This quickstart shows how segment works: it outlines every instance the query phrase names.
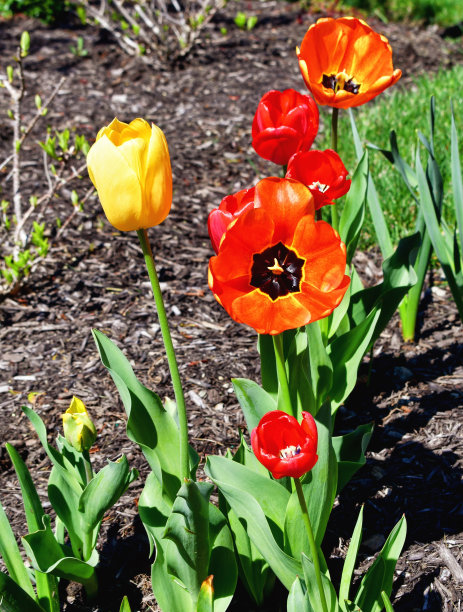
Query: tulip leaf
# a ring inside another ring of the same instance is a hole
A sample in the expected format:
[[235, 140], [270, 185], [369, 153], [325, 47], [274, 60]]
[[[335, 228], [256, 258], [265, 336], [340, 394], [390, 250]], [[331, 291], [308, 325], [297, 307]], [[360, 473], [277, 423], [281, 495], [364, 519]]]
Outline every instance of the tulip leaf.
[[333, 447], [335, 452], [338, 464], [338, 474], [337, 495], [357, 471], [366, 463], [365, 452], [372, 434], [374, 425], [373, 423], [359, 425], [353, 432], [332, 438]]
[[[195, 482], [188, 480], [183, 483], [174, 502], [171, 513], [167, 521], [164, 538], [171, 540], [175, 545], [174, 554], [171, 556], [167, 555], [167, 562], [168, 572], [180, 580], [185, 586], [194, 600], [197, 600], [202, 583], [208, 575], [210, 549], [209, 544], [209, 514], [208, 501], [213, 487], [211, 483]], [[170, 546], [170, 551], [174, 550]]]
[[353, 176], [351, 185], [346, 197], [339, 224], [339, 232], [341, 239], [346, 246], [346, 261], [349, 266], [355, 252], [363, 224], [365, 213], [365, 206], [369, 173], [368, 151], [365, 151], [359, 161]]
[[[302, 479], [302, 487], [308, 508], [309, 515], [316, 543], [319, 547], [323, 539], [331, 510], [335, 499], [337, 484], [337, 463], [332, 444], [331, 429], [331, 416], [330, 407], [327, 402], [322, 407], [315, 418], [318, 432], [318, 443], [317, 450], [318, 460], [314, 467]], [[302, 552], [310, 556], [310, 548], [296, 491], [293, 491], [287, 506], [285, 516], [285, 524], [286, 552], [290, 552], [293, 557], [299, 559]]]
[[122, 600], [119, 612], [131, 612], [131, 610], [129, 602], [127, 596], [124, 596], [123, 600]]
[[305, 587], [298, 576], [297, 576], [291, 587], [288, 597], [287, 602], [287, 612], [315, 612], [311, 604]]
[[394, 610], [391, 602], [388, 596], [385, 591], [382, 591], [381, 593], [381, 597], [382, 597], [386, 612], [394, 612]]
[[261, 377], [263, 389], [273, 398], [276, 404], [278, 394], [278, 380], [277, 375], [273, 341], [272, 336], [265, 334], [259, 334], [258, 339], [258, 348], [261, 364]]
[[459, 146], [454, 114], [452, 105], [451, 112], [451, 168], [452, 186], [455, 212], [457, 223], [459, 238], [459, 249], [460, 257], [463, 257], [463, 177], [460, 159]]
[[289, 589], [294, 581], [296, 575], [301, 575], [302, 570], [301, 563], [284, 553], [281, 547], [283, 543], [283, 527], [281, 523], [290, 494], [285, 488], [274, 481], [261, 476], [253, 472], [249, 469], [224, 457], [212, 456], [207, 459], [206, 472], [220, 490], [240, 521], [244, 524], [251, 540], [273, 570], [282, 583]]
[[166, 549], [171, 549], [173, 555], [175, 552], [175, 544], [170, 541], [162, 541], [155, 539], [156, 557], [151, 569], [151, 576], [153, 593], [162, 612], [170, 612], [173, 610], [178, 610], [184, 612], [196, 612], [196, 604], [192, 599], [186, 588], [173, 576], [168, 571], [166, 557]]
[[[367, 196], [367, 200], [380, 249], [384, 259], [390, 256], [393, 252], [393, 247], [392, 242], [385, 218], [381, 207], [376, 189], [371, 174], [368, 177]], [[356, 125], [352, 109], [349, 109], [349, 114], [353, 138], [357, 159], [360, 160], [363, 155], [363, 149]]]
[[358, 369], [362, 360], [372, 341], [376, 326], [381, 314], [380, 308], [375, 308], [366, 318], [348, 332], [338, 337], [328, 345], [328, 354], [331, 360], [333, 368], [333, 385], [330, 393], [332, 412], [335, 413], [337, 409], [344, 401], [351, 392], [356, 384]]
[[22, 538], [23, 543], [27, 553], [31, 560], [34, 567], [40, 572], [47, 574], [49, 573], [64, 579], [77, 581], [85, 586], [89, 595], [96, 595], [96, 578], [95, 569], [92, 564], [97, 562], [97, 556], [87, 562], [82, 561], [71, 556], [69, 547], [60, 545], [57, 541], [50, 527], [50, 517], [45, 514], [42, 518], [44, 528], [28, 534]]
[[22, 588], [9, 576], [3, 572], [0, 571], [0, 610], [3, 612], [44, 612], [44, 610], [28, 592]]
[[0, 503], [0, 555], [11, 578], [19, 587], [31, 597], [35, 599], [35, 593], [30, 579], [25, 567], [12, 529], [2, 505]]
[[82, 558], [83, 551], [82, 530], [82, 515], [78, 510], [80, 497], [69, 484], [60, 471], [54, 466], [51, 471], [48, 483], [48, 496], [54, 510], [59, 518], [65, 526], [70, 538], [73, 554], [78, 558]]
[[102, 362], [110, 373], [118, 389], [128, 417], [127, 428], [127, 434], [129, 438], [140, 446], [151, 468], [173, 501], [180, 486], [179, 437], [178, 427], [174, 419], [164, 407], [159, 397], [140, 383], [136, 377], [130, 364], [118, 347], [108, 338], [98, 330], [92, 330], [93, 334]]
[[229, 606], [236, 588], [238, 571], [233, 539], [227, 520], [223, 513], [213, 504], [209, 502], [209, 537], [211, 548], [210, 560], [208, 574], [214, 576], [214, 612], [225, 612]]
[[[20, 484], [27, 525], [29, 531], [33, 531], [41, 529], [45, 514], [28, 469], [26, 465], [14, 447], [7, 443], [5, 446], [10, 457]], [[59, 607], [58, 586], [55, 577], [44, 575], [39, 571], [35, 571], [35, 576], [37, 597], [40, 605], [44, 608], [46, 612], [59, 612]]]
[[344, 562], [339, 590], [339, 599], [341, 608], [346, 609], [345, 603], [349, 598], [349, 592], [357, 556], [361, 541], [362, 536], [363, 514], [363, 505], [360, 510], [359, 514]]
[[363, 578], [356, 596], [355, 601], [363, 610], [371, 610], [371, 612], [380, 612], [383, 607], [383, 601], [380, 593], [384, 591], [388, 597], [391, 595], [394, 571], [405, 541], [407, 525], [404, 514], [391, 532], [377, 558], [366, 574]]
[[[314, 610], [320, 610], [320, 594], [318, 589], [314, 565], [310, 559], [303, 553], [302, 556], [302, 564], [305, 582], [309, 599]], [[323, 573], [320, 574], [328, 612], [338, 612], [338, 602], [334, 588], [334, 587], [329, 578]]]
[[[307, 337], [304, 328], [296, 330], [286, 354], [286, 364], [291, 401], [295, 415], [298, 421], [301, 419], [303, 410], [316, 414], [316, 400], [309, 376], [309, 355]], [[283, 404], [279, 409], [285, 410], [284, 401]]]
[[249, 433], [257, 426], [261, 418], [268, 412], [277, 408], [276, 402], [269, 393], [253, 381], [241, 378], [234, 378], [232, 382], [234, 390], [244, 415]]
[[314, 417], [318, 412], [320, 407], [325, 401], [332, 387], [333, 379], [333, 368], [332, 363], [322, 339], [320, 327], [317, 321], [306, 326], [305, 330], [308, 348], [309, 366], [309, 374], [311, 381], [311, 386], [315, 398]]
[[160, 541], [164, 533], [166, 524], [172, 508], [172, 503], [163, 491], [161, 483], [157, 479], [154, 473], [150, 472], [147, 477], [144, 487], [139, 499], [138, 508], [139, 514], [147, 533], [150, 546], [150, 556], [152, 555], [156, 541]]

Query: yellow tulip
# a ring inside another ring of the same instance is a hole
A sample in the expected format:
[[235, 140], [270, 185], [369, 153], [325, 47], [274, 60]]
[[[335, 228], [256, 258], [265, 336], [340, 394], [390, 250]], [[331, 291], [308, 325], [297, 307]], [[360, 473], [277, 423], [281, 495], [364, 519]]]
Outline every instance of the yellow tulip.
[[87, 412], [85, 405], [81, 400], [74, 396], [69, 407], [62, 416], [63, 422], [63, 427], [66, 441], [73, 446], [74, 449], [80, 452], [89, 450], [96, 440], [97, 434], [96, 429]]
[[138, 118], [127, 124], [115, 118], [109, 125], [102, 128], [97, 135], [95, 144], [90, 148], [87, 158], [88, 173], [96, 188], [102, 205], [109, 222], [119, 230], [124, 231], [144, 229], [160, 224], [169, 213], [172, 200], [172, 178], [170, 161], [167, 143], [162, 130], [152, 123], [151, 127], [145, 120]]

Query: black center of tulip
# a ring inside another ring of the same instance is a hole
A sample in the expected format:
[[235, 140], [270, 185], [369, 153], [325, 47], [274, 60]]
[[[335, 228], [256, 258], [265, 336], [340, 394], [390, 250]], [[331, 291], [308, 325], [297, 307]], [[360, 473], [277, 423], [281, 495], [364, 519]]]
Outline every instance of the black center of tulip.
[[253, 263], [251, 271], [251, 279], [250, 284], [268, 295], [273, 301], [290, 293], [298, 292], [300, 289], [300, 283], [302, 276], [302, 268], [305, 260], [298, 257], [297, 253], [287, 248], [281, 241], [275, 245], [264, 250], [263, 252], [253, 255]]
[[354, 79], [352, 78], [345, 80], [344, 73], [340, 73], [337, 75], [333, 74], [329, 75], [323, 74], [322, 81], [322, 85], [327, 88], [329, 88], [336, 92], [342, 89], [350, 93], [357, 94], [359, 93], [360, 84], [354, 82]]

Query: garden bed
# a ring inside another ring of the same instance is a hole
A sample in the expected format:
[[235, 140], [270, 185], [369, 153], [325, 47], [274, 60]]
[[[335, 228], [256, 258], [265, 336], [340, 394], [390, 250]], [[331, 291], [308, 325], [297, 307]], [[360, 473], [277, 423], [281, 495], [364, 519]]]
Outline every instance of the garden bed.
[[[236, 447], [244, 420], [230, 384], [231, 377], [259, 378], [255, 335], [232, 321], [207, 289], [207, 262], [212, 253], [207, 233], [207, 214], [225, 195], [255, 183], [255, 167], [265, 176], [268, 166], [251, 150], [250, 125], [258, 100], [267, 89], [303, 88], [294, 49], [316, 16], [301, 13], [296, 4], [251, 1], [231, 5], [208, 26], [208, 37], [181, 63], [157, 73], [138, 60], [126, 57], [104, 32], [74, 24], [51, 28], [22, 17], [0, 24], [1, 58], [10, 59], [23, 28], [31, 32], [31, 56], [24, 62], [32, 97], [37, 92], [45, 99], [61, 76], [68, 77], [46, 120], [55, 129], [73, 128], [91, 138], [116, 115], [126, 122], [139, 115], [160, 125], [168, 140], [174, 175], [174, 205], [167, 221], [150, 232], [172, 328], [187, 399], [191, 441], [202, 456]], [[100, 434], [92, 458], [97, 466], [124, 453], [141, 475], [105, 518], [100, 541], [101, 591], [95, 607], [85, 605], [80, 587], [70, 584], [65, 611], [117, 611], [123, 595], [128, 594], [133, 610], [156, 610], [149, 580], [148, 546], [134, 500], [139, 495], [148, 469], [143, 457], [125, 436], [125, 414], [112, 380], [100, 363], [91, 335], [92, 327], [104, 331], [126, 352], [142, 382], [163, 397], [171, 394], [167, 365], [141, 254], [135, 234], [120, 234], [108, 225], [95, 195], [88, 199], [83, 211], [73, 216], [64, 231], [57, 233], [55, 219], [67, 220], [72, 211], [70, 200], [62, 192], [45, 211], [52, 247], [48, 258], [34, 267], [26, 283], [15, 294], [3, 294], [0, 304], [0, 373], [0, 439], [1, 499], [16, 534], [23, 535], [25, 527], [16, 477], [3, 445], [8, 440], [27, 462], [44, 501], [50, 464], [20, 407], [31, 400], [54, 436], [61, 428], [61, 417], [73, 394], [84, 400]], [[442, 544], [460, 564], [463, 558], [462, 514], [463, 344], [457, 310], [438, 270], [429, 279], [420, 311], [416, 344], [402, 344], [398, 318], [394, 318], [375, 346], [373, 362], [364, 364], [356, 389], [339, 413], [336, 426], [342, 434], [363, 421], [376, 423], [366, 463], [342, 493], [330, 520], [324, 549], [335, 577], [361, 503], [365, 503], [365, 535], [360, 557], [367, 563], [403, 512], [408, 520], [407, 542], [397, 568], [393, 601], [396, 611], [459, 609], [463, 601], [461, 580]], [[437, 28], [370, 23], [389, 38], [394, 51], [394, 65], [403, 69], [402, 88], [411, 87], [414, 76], [463, 63], [461, 43], [442, 39]], [[37, 142], [45, 137], [43, 126], [37, 128], [25, 146], [22, 172], [26, 196], [47, 190]], [[380, 278], [380, 263], [375, 252], [357, 255], [358, 270], [368, 283]], [[256, 27], [248, 33], [233, 26], [233, 11], [240, 7], [259, 18]], [[8, 157], [12, 134], [5, 118], [0, 127], [1, 159]], [[78, 59], [69, 49], [81, 35], [89, 56]], [[7, 168], [2, 170], [3, 198], [11, 199]], [[91, 187], [86, 177], [69, 185], [83, 194]]]

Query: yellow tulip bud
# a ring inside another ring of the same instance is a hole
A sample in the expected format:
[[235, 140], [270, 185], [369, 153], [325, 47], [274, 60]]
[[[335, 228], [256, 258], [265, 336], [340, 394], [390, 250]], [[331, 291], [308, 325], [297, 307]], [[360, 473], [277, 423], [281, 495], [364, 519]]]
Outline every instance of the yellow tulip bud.
[[98, 133], [95, 144], [90, 148], [87, 158], [87, 163], [89, 175], [98, 192], [101, 203], [108, 220], [113, 226], [122, 231], [145, 229], [160, 224], [169, 213], [172, 200], [172, 178], [170, 161], [167, 143], [162, 130], [152, 123], [151, 127], [145, 120], [138, 118], [127, 124], [115, 118], [109, 125], [102, 128]]
[[73, 448], [79, 452], [88, 451], [95, 442], [97, 435], [96, 429], [88, 414], [84, 404], [79, 398], [73, 396], [70, 406], [62, 416], [64, 433], [66, 441], [73, 446]]

